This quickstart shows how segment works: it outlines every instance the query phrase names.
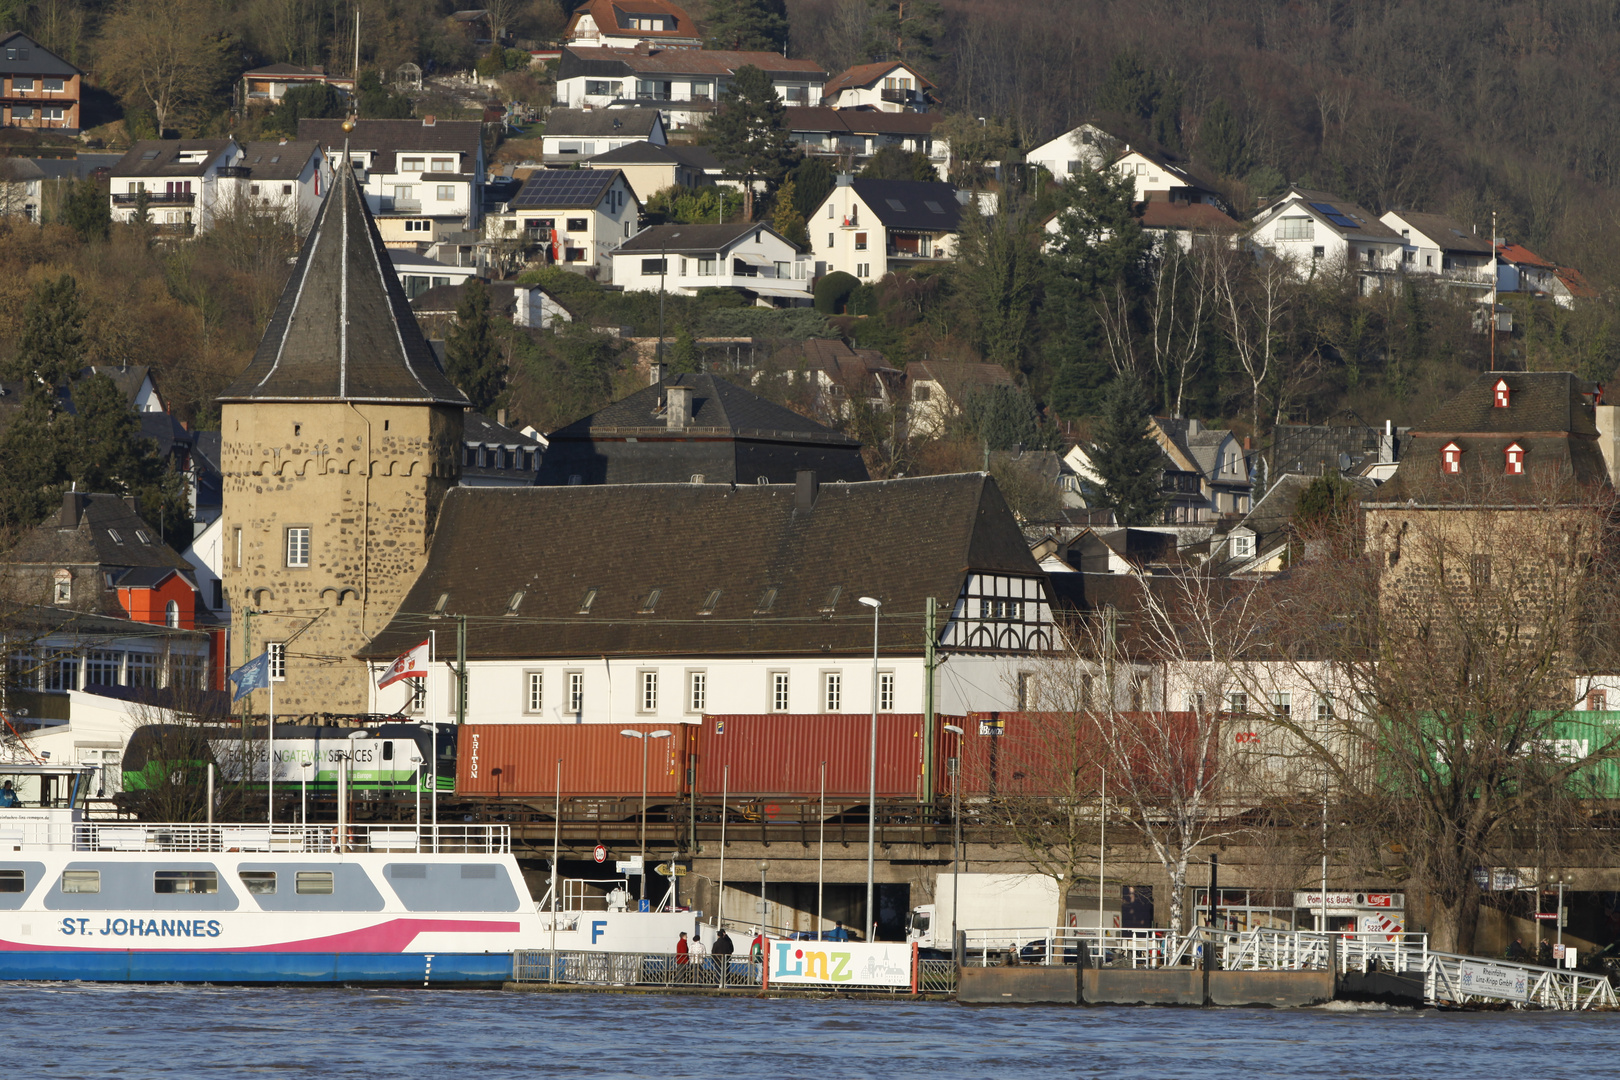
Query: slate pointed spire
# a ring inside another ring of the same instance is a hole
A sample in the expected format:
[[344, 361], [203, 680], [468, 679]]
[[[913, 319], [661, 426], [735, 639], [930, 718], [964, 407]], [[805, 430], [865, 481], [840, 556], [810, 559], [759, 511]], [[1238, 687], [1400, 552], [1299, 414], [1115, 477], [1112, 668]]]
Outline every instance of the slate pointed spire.
[[351, 167], [343, 164], [320, 207], [281, 299], [249, 366], [217, 399], [223, 403], [259, 401], [335, 401], [469, 405], [466, 398], [445, 375], [416, 322]]

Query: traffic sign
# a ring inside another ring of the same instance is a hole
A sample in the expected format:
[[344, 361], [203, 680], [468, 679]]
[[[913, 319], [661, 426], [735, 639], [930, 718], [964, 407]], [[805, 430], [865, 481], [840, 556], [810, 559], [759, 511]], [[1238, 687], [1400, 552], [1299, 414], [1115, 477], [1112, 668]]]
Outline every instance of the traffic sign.
[[1535, 919], [1542, 921], [1557, 921], [1559, 915], [1555, 912], [1538, 912]]
[[616, 872], [620, 873], [643, 874], [643, 865], [642, 856], [636, 856], [629, 859], [616, 861], [615, 866]]
[[672, 876], [676, 877], [685, 876], [689, 873], [688, 868], [679, 864], [672, 865], [668, 863], [661, 863], [656, 865], [654, 869], [656, 873], [667, 877]]
[[605, 846], [599, 844], [595, 846], [593, 854], [594, 861], [599, 864], [606, 862], [607, 852]]

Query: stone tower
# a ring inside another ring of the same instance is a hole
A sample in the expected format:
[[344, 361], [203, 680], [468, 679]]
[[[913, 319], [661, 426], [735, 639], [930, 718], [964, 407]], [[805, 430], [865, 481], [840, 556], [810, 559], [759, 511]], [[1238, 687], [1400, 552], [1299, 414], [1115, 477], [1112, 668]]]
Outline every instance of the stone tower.
[[269, 326], [249, 366], [221, 395], [224, 554], [222, 577], [237, 616], [232, 666], [262, 651], [267, 643], [285, 643], [285, 679], [276, 685], [277, 714], [360, 713], [368, 710], [369, 672], [353, 654], [389, 622], [424, 564], [437, 513], [446, 490], [455, 485], [466, 398], [444, 375], [412, 314], [352, 171], [342, 168], [319, 211]]

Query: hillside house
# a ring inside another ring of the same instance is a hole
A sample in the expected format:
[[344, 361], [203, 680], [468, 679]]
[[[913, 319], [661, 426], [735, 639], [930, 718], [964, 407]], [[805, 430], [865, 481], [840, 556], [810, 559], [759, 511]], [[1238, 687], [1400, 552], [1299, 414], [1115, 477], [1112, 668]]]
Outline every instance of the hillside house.
[[285, 63], [277, 63], [243, 72], [242, 79], [244, 97], [248, 104], [269, 106], [279, 104], [289, 90], [302, 87], [328, 85], [348, 96], [353, 94], [355, 86], [353, 77], [343, 78], [328, 75], [322, 66], [306, 67]]
[[1493, 251], [1489, 237], [1480, 237], [1475, 230], [1443, 215], [1403, 211], [1389, 211], [1380, 220], [1404, 240], [1400, 266], [1406, 273], [1431, 275], [1445, 284], [1472, 290], [1477, 297], [1491, 288]]
[[937, 438], [944, 434], [950, 421], [961, 414], [966, 401], [973, 395], [997, 387], [1013, 388], [1015, 384], [1012, 376], [1005, 367], [998, 364], [927, 360], [917, 360], [908, 364], [905, 372], [908, 425], [911, 431], [928, 438]]
[[83, 72], [20, 31], [0, 34], [0, 127], [55, 131], [68, 135], [77, 134], [81, 126], [80, 109]]
[[804, 306], [812, 301], [810, 261], [794, 244], [763, 223], [736, 222], [727, 224], [678, 224], [647, 227], [612, 251], [612, 282], [630, 291], [667, 291], [691, 294], [706, 288], [735, 288], [759, 306]]
[[837, 109], [866, 109], [885, 112], [925, 112], [940, 102], [934, 93], [935, 84], [906, 62], [887, 61], [857, 65], [839, 74], [825, 85], [820, 104]]
[[420, 119], [358, 120], [352, 132], [342, 131], [343, 121], [334, 119], [300, 119], [299, 140], [316, 139], [325, 149], [333, 171], [346, 164], [341, 161], [345, 144], [349, 150], [348, 167], [354, 170], [385, 246], [423, 249], [460, 231], [477, 229], [482, 221], [485, 162], [481, 124], [476, 121], [438, 121], [431, 116]]
[[573, 12], [563, 35], [563, 43], [568, 46], [633, 48], [642, 43], [659, 48], [702, 48], [703, 40], [695, 20], [683, 9], [665, 0], [587, 0]]
[[579, 269], [592, 268], [606, 278], [613, 272], [612, 251], [635, 234], [642, 206], [622, 171], [616, 169], [586, 170], [541, 170], [532, 174], [509, 203], [509, 213], [502, 216], [500, 236], [520, 236], [525, 246], [540, 248], [546, 261]]
[[788, 59], [771, 52], [654, 48], [644, 44], [634, 49], [565, 47], [557, 71], [557, 103], [574, 108], [609, 108], [640, 105], [661, 108], [672, 128], [701, 127], [738, 68], [754, 65], [767, 73], [780, 99], [789, 105], [807, 105], [820, 101], [827, 76], [813, 61]]
[[711, 151], [704, 147], [659, 145], [648, 142], [636, 142], [599, 154], [582, 162], [585, 167], [596, 169], [618, 169], [623, 172], [636, 195], [644, 204], [657, 192], [670, 187], [693, 188], [724, 181], [728, 186], [735, 186], [733, 182], [724, 180], [722, 167]]
[[143, 140], [136, 142], [111, 171], [109, 195], [113, 220], [127, 223], [137, 220], [144, 204], [148, 222], [162, 230], [181, 237], [207, 231], [235, 186], [231, 170], [241, 156], [242, 150], [232, 138], [184, 140]]
[[943, 117], [939, 112], [889, 112], [873, 109], [838, 109], [826, 107], [790, 107], [787, 111], [787, 122], [793, 141], [808, 155], [834, 158], [852, 167], [864, 162], [879, 150], [889, 147], [897, 147], [909, 153], [923, 153], [941, 176], [948, 175], [951, 157], [948, 141], [933, 134]]
[[846, 272], [865, 282], [874, 281], [895, 270], [954, 258], [965, 194], [944, 182], [866, 180], [840, 174], [836, 185], [808, 223], [818, 274], [836, 271]]
[[1404, 241], [1401, 234], [1355, 203], [1325, 192], [1294, 188], [1255, 217], [1249, 236], [1255, 245], [1286, 261], [1295, 275], [1305, 279], [1326, 265], [1342, 265], [1355, 271], [1363, 296], [1385, 286], [1403, 265]]
[[585, 109], [556, 107], [548, 113], [542, 140], [542, 154], [548, 163], [570, 163], [641, 142], [663, 146], [667, 142], [664, 122], [659, 109], [647, 107], [604, 109]]

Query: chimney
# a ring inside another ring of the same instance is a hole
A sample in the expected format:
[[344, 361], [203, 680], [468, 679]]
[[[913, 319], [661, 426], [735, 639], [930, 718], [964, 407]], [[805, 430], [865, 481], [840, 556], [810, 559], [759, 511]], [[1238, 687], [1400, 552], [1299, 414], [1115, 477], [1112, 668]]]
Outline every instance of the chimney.
[[1200, 434], [1203, 430], [1203, 426], [1201, 420], [1196, 418], [1189, 418], [1187, 421], [1187, 432], [1188, 436], [1192, 436]]
[[59, 518], [59, 526], [65, 528], [77, 528], [81, 520], [86, 500], [86, 495], [71, 490], [63, 494], [63, 501]]
[[800, 470], [796, 472], [795, 491], [795, 510], [801, 512], [808, 513], [812, 511], [819, 491], [819, 483], [818, 474], [813, 470]]
[[504, 408], [500, 408], [497, 413], [497, 424], [505, 428], [507, 421], [507, 410]]
[[126, 495], [121, 498], [132, 514], [139, 515], [140, 511], [137, 499], [135, 495]]
[[1393, 431], [1392, 421], [1386, 419], [1386, 426], [1380, 436], [1379, 445], [1379, 463], [1384, 464], [1395, 463], [1395, 439]]
[[839, 173], [836, 177], [836, 187], [852, 187], [853, 175], [849, 173]]
[[661, 384], [666, 376], [667, 370], [667, 365], [660, 361], [655, 361], [649, 365], [649, 385], [657, 386]]
[[692, 418], [692, 398], [693, 390], [692, 386], [672, 385], [667, 389], [666, 419], [669, 430], [684, 430]]
[[436, 126], [436, 116], [432, 114], [427, 114], [422, 119], [422, 126], [427, 127], [432, 127]]

